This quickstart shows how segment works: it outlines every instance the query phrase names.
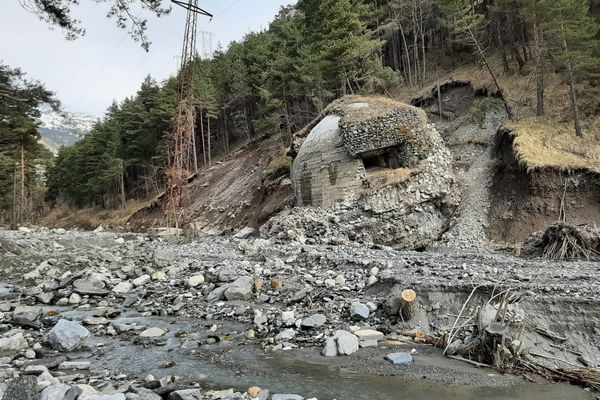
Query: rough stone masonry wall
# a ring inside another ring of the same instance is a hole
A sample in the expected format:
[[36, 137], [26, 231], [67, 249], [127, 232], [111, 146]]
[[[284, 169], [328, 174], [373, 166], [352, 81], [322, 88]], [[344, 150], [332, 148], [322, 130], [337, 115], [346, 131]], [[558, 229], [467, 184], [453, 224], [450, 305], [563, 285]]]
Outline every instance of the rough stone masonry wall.
[[399, 106], [384, 115], [369, 119], [352, 118], [351, 110], [346, 109], [345, 115], [340, 121], [340, 130], [347, 150], [351, 157], [356, 157], [380, 149], [399, 146], [406, 154], [410, 154], [413, 161], [411, 164], [415, 164], [421, 159], [425, 158], [431, 149], [431, 137], [427, 134], [428, 128], [426, 115], [422, 110], [407, 106]]

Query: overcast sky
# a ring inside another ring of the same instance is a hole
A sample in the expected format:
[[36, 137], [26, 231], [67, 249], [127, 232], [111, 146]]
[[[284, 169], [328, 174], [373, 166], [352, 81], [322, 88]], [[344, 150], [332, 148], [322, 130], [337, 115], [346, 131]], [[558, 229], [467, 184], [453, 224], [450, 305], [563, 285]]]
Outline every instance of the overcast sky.
[[[2, 0], [2, 11], [0, 19], [0, 61], [14, 67], [20, 67], [29, 77], [42, 81], [48, 89], [54, 91], [66, 111], [87, 113], [96, 116], [101, 116], [114, 99], [121, 100], [135, 93], [145, 76], [149, 74], [160, 81], [175, 73], [181, 49], [185, 16], [185, 11], [175, 6], [171, 14], [157, 19], [148, 15], [149, 23], [148, 36], [152, 44], [148, 53], [129, 37], [127, 32], [116, 27], [115, 21], [105, 18], [107, 7], [92, 0], [82, 0], [74, 15], [81, 20], [87, 32], [85, 36], [73, 41], [66, 41], [61, 30], [50, 30], [47, 25], [21, 7], [18, 0]], [[213, 47], [220, 41], [224, 47], [233, 40], [240, 40], [247, 32], [265, 29], [282, 6], [296, 2], [292, 0], [200, 0], [200, 6], [215, 15], [211, 23], [207, 17], [199, 17], [199, 30], [214, 32]], [[198, 46], [202, 43], [199, 37]]]

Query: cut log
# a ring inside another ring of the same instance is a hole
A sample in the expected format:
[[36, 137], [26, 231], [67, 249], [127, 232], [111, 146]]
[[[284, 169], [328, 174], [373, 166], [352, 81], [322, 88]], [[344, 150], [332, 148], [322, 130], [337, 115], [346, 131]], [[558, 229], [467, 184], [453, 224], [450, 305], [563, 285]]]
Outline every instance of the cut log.
[[405, 322], [411, 319], [413, 314], [413, 309], [416, 303], [416, 294], [414, 290], [410, 289], [407, 289], [402, 292], [401, 296], [401, 300], [399, 313], [401, 317]]

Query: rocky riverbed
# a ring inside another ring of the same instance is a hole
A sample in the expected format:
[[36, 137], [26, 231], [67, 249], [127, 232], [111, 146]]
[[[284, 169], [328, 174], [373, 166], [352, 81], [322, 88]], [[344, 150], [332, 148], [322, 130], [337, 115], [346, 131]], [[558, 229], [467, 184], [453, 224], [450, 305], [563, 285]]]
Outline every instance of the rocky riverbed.
[[[597, 263], [526, 260], [502, 254], [455, 252], [400, 252], [380, 246], [325, 245], [303, 239], [281, 241], [261, 239], [248, 229], [232, 236], [179, 240], [147, 235], [37, 229], [0, 232], [0, 399], [17, 400], [220, 399], [259, 399], [290, 400], [314, 397], [322, 399], [393, 399], [399, 391], [417, 399], [521, 398], [533, 399], [592, 398], [588, 392], [568, 386], [527, 386], [519, 376], [503, 375], [443, 356], [440, 344], [431, 340], [451, 337], [445, 353], [461, 355], [479, 334], [497, 335], [500, 328], [502, 349], [526, 353], [529, 358], [550, 368], [593, 368], [600, 364], [600, 297], [597, 284], [600, 268]], [[402, 307], [401, 292], [414, 289], [417, 298], [407, 314]], [[496, 317], [486, 320], [484, 310]]]

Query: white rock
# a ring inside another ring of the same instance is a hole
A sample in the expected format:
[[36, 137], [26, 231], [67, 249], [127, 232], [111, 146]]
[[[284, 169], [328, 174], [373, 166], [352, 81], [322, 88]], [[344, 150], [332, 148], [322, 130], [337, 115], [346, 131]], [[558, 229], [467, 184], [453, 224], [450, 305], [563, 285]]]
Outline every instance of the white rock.
[[19, 351], [23, 349], [28, 347], [28, 344], [22, 333], [17, 333], [7, 338], [0, 338], [0, 351], [4, 352], [5, 351]]
[[339, 354], [344, 355], [348, 355], [352, 354], [358, 350], [359, 346], [359, 340], [357, 336], [349, 332], [343, 330], [339, 330], [335, 332], [334, 338], [337, 343], [337, 350]]
[[163, 336], [166, 332], [165, 331], [161, 329], [156, 327], [152, 327], [152, 328], [147, 329], [140, 333], [139, 335], [140, 337], [151, 338], [159, 337]]
[[79, 304], [81, 301], [81, 297], [80, 295], [76, 293], [72, 293], [69, 298], [68, 301], [69, 304]]
[[133, 284], [129, 282], [122, 282], [113, 287], [112, 291], [116, 294], [126, 294], [130, 292], [133, 288]]
[[322, 355], [326, 357], [333, 357], [337, 356], [337, 343], [335, 339], [330, 337], [327, 341], [325, 346], [322, 352]]
[[155, 280], [161, 281], [166, 280], [166, 273], [162, 271], [158, 271], [152, 274], [152, 279]]
[[205, 281], [205, 279], [203, 275], [195, 275], [197, 276], [193, 276], [188, 279], [188, 286], [192, 287], [196, 287], [204, 283]]
[[151, 279], [150, 275], [145, 274], [133, 280], [132, 282], [135, 287], [140, 287], [146, 285]]

